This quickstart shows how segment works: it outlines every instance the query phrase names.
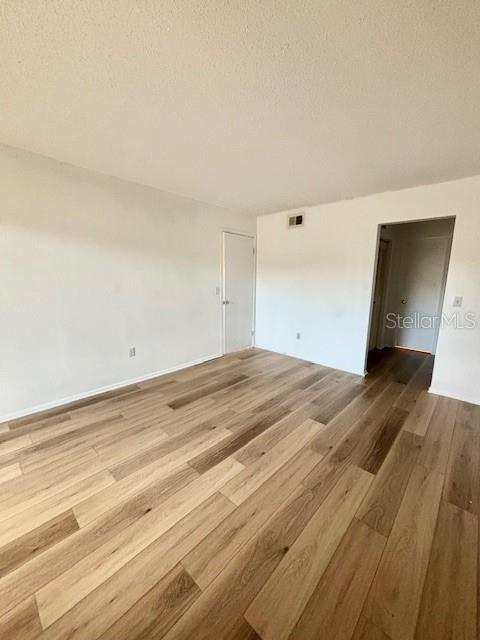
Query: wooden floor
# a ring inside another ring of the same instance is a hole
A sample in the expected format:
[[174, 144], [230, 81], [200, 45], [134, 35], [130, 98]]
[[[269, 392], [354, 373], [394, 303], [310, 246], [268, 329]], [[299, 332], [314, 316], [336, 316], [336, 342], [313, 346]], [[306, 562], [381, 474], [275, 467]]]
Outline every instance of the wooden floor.
[[342, 640], [467, 640], [477, 638], [478, 521], [480, 486], [480, 407], [427, 394], [433, 359], [419, 353], [391, 351], [373, 360], [370, 374], [365, 379], [266, 351], [253, 350], [215, 360], [113, 393], [0, 426], [0, 637], [5, 640], [60, 639], [277, 640], [323, 639]]

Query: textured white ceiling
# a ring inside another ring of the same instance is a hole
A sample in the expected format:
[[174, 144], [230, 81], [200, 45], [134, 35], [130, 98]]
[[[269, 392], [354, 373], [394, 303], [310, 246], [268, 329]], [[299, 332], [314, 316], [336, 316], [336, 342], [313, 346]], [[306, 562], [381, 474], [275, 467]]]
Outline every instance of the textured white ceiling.
[[480, 2], [476, 0], [236, 0], [2, 0], [0, 7], [0, 141], [35, 151], [61, 160], [209, 202], [259, 213], [318, 203], [480, 173]]

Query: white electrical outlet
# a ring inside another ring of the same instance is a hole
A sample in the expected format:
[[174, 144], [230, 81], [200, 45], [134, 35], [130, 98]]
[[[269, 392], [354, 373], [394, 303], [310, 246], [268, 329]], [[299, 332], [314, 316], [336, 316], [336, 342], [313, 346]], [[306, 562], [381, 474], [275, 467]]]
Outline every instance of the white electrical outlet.
[[457, 307], [458, 308], [462, 307], [463, 301], [463, 297], [461, 296], [455, 296], [453, 302], [453, 307]]
[[129, 357], [135, 357], [136, 355], [136, 348], [134, 347], [130, 347], [129, 352]]

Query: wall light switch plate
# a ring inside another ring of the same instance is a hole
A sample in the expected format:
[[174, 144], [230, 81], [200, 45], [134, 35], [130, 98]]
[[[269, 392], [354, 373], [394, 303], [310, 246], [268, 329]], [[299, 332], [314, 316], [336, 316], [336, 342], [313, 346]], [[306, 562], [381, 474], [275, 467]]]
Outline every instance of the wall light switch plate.
[[136, 349], [135, 347], [131, 347], [129, 350], [129, 357], [135, 357], [136, 355]]
[[453, 302], [453, 307], [457, 307], [458, 308], [462, 307], [463, 301], [463, 297], [461, 296], [455, 296]]

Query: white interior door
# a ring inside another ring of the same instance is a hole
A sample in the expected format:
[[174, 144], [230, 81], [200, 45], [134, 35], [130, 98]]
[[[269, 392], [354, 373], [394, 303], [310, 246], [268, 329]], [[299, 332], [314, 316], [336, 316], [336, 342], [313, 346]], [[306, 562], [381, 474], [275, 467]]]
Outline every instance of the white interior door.
[[224, 352], [228, 353], [250, 347], [253, 342], [254, 283], [255, 258], [254, 253], [254, 237], [228, 232], [223, 232], [223, 313], [224, 335]]
[[[404, 320], [404, 326], [397, 329], [397, 346], [435, 353], [444, 289], [449, 257], [450, 241], [449, 237], [424, 237], [406, 241], [403, 246], [403, 257], [399, 283], [399, 314]], [[409, 318], [408, 323], [413, 326], [406, 326], [404, 318]]]

